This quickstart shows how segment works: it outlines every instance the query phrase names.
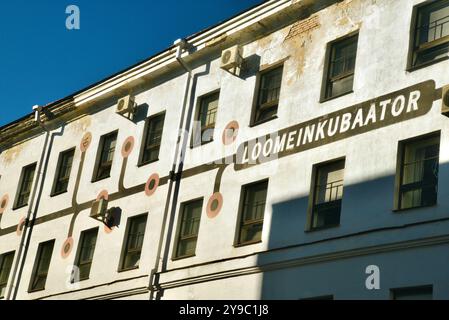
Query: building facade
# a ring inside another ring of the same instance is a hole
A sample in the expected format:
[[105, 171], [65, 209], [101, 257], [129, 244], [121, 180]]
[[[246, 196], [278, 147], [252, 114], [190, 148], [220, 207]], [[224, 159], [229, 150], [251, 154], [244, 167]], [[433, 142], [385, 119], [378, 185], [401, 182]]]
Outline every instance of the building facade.
[[3, 299], [449, 299], [449, 181], [449, 119], [445, 116], [449, 109], [449, 0], [269, 0], [239, 15], [188, 38], [141, 63], [59, 101], [37, 108], [29, 115], [0, 129], [0, 290]]

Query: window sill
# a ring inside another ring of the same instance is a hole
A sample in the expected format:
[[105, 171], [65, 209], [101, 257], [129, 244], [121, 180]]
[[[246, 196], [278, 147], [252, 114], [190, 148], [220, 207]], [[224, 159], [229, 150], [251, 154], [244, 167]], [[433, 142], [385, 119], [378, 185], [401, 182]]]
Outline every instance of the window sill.
[[352, 91], [345, 92], [338, 95], [326, 98], [321, 98], [319, 102], [321, 103], [325, 103], [332, 100], [337, 99], [344, 96], [354, 93], [354, 90], [350, 90]]
[[173, 257], [171, 260], [174, 262], [187, 259], [191, 258], [196, 257], [196, 254], [191, 255], [178, 257]]
[[143, 162], [138, 163], [137, 167], [143, 167], [150, 164], [155, 163], [159, 161], [159, 158], [157, 158], [157, 159], [149, 161]]
[[111, 178], [110, 174], [109, 176], [102, 178], [98, 179], [94, 179], [90, 182], [92, 183], [96, 183], [107, 179]]
[[262, 243], [262, 240], [257, 240], [259, 241], [245, 242], [247, 243], [234, 244], [234, 248], [240, 248], [253, 245]]
[[139, 266], [135, 267], [133, 267], [124, 269], [120, 269], [116, 272], [120, 273], [123, 273], [133, 271], [139, 269]]
[[212, 140], [205, 142], [200, 143], [202, 144], [196, 145], [192, 145], [191, 143], [190, 148], [190, 149], [194, 149], [202, 147], [209, 144], [213, 142], [214, 141], [212, 138]]
[[23, 204], [25, 205], [17, 206], [13, 207], [12, 210], [14, 211], [24, 208], [28, 206], [28, 204]]
[[267, 119], [261, 121], [255, 122], [250, 124], [249, 127], [252, 128], [263, 124], [269, 122], [273, 120], [278, 119], [278, 116], [276, 115], [274, 116], [273, 116]]
[[36, 289], [30, 290], [32, 289], [28, 290], [28, 292], [29, 294], [41, 292], [45, 291], [45, 288], [41, 289]]
[[437, 205], [439, 204], [435, 204], [431, 205], [419, 206], [409, 208], [399, 209], [392, 209], [393, 213], [397, 213], [399, 214], [403, 213], [407, 213], [414, 210], [426, 209], [439, 206]]
[[329, 226], [316, 228], [311, 228], [304, 231], [307, 233], [312, 233], [322, 231], [328, 230], [335, 229], [340, 227], [340, 224], [336, 224], [338, 225], [333, 225]]
[[50, 197], [56, 197], [60, 195], [64, 194], [68, 192], [66, 189], [65, 191], [57, 192], [50, 194]]
[[70, 283], [73, 284], [71, 285], [84, 282], [88, 280], [90, 280], [90, 279], [88, 276], [87, 278], [81, 279], [79, 279], [78, 281], [74, 281]]
[[427, 62], [415, 66], [411, 66], [405, 71], [409, 72], [412, 72], [431, 66], [431, 65], [439, 63], [445, 61], [449, 59], [449, 52], [448, 55], [445, 57], [444, 57], [434, 60]]

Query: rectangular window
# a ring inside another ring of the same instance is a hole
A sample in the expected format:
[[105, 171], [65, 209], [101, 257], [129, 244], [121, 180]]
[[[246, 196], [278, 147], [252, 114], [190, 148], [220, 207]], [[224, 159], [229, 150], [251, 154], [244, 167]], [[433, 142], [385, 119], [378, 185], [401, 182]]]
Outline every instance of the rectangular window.
[[449, 0], [442, 0], [438, 1], [433, 1], [427, 5], [419, 6], [415, 9], [416, 21], [413, 38], [413, 57], [411, 67], [415, 67], [443, 59], [448, 57], [449, 51]]
[[237, 245], [243, 245], [260, 242], [262, 238], [262, 234], [268, 186], [268, 180], [248, 185], [242, 187], [242, 200], [240, 212], [240, 225]]
[[144, 143], [142, 149], [140, 163], [142, 165], [157, 161], [159, 159], [159, 155], [161, 144], [165, 117], [165, 113], [163, 113], [150, 117], [147, 121], [145, 132]]
[[257, 102], [254, 113], [253, 118], [253, 124], [256, 124], [264, 122], [274, 118], [277, 114], [280, 95], [282, 81], [283, 71], [283, 65], [272, 69], [268, 70], [261, 73], [259, 80], [257, 98]]
[[33, 274], [31, 280], [29, 290], [30, 292], [35, 291], [45, 290], [45, 286], [49, 269], [50, 264], [54, 246], [54, 240], [53, 240], [39, 244], [38, 250], [33, 270]]
[[36, 163], [30, 165], [23, 168], [20, 181], [16, 200], [15, 207], [17, 209], [28, 205], [28, 203], [31, 192], [34, 179], [36, 167]]
[[398, 203], [398, 209], [407, 209], [435, 205], [437, 202], [439, 164], [440, 140], [440, 134], [416, 139], [406, 142], [400, 143], [400, 155], [401, 159], [400, 172], [400, 181]]
[[140, 260], [144, 239], [147, 220], [147, 215], [142, 215], [128, 219], [127, 231], [125, 237], [121, 262], [120, 271], [123, 271], [135, 269], [139, 267]]
[[[89, 277], [96, 245], [97, 238], [98, 234], [98, 228], [97, 228], [81, 232], [80, 243], [78, 249], [75, 266], [78, 268], [78, 272], [74, 272], [74, 276], [78, 278], [79, 281], [87, 280]], [[76, 278], [71, 280], [76, 283]]]
[[14, 258], [14, 252], [9, 252], [11, 253], [7, 253], [0, 256], [0, 298], [2, 298], [5, 296], [7, 284], [12, 266]]
[[216, 92], [200, 98], [199, 104], [199, 108], [196, 120], [197, 120], [198, 124], [194, 131], [193, 146], [197, 146], [205, 144], [212, 141], [213, 139], [214, 132], [216, 120], [219, 101], [220, 92]]
[[185, 203], [181, 205], [181, 210], [180, 223], [178, 229], [178, 235], [175, 258], [183, 258], [190, 257], [195, 255], [201, 219], [203, 203], [203, 199], [199, 199]]
[[68, 187], [71, 172], [75, 149], [71, 149], [60, 154], [57, 167], [57, 171], [54, 184], [52, 195], [57, 195], [66, 192]]
[[329, 228], [337, 226], [340, 224], [340, 219], [342, 202], [344, 185], [344, 180], [345, 160], [340, 160], [320, 165], [315, 168], [315, 178], [313, 192], [313, 203], [311, 215], [311, 224], [310, 229], [312, 230]]
[[392, 299], [395, 300], [433, 300], [433, 287], [431, 286], [424, 286], [420, 287], [415, 287], [391, 290]]
[[358, 34], [333, 42], [329, 44], [328, 51], [328, 57], [324, 95], [323, 100], [338, 97], [348, 93], [352, 92], [353, 88], [355, 66], [356, 62], [358, 38]]
[[99, 152], [97, 158], [97, 164], [95, 172], [93, 181], [98, 181], [110, 177], [110, 174], [112, 166], [115, 151], [118, 132], [116, 131], [101, 137], [100, 144]]

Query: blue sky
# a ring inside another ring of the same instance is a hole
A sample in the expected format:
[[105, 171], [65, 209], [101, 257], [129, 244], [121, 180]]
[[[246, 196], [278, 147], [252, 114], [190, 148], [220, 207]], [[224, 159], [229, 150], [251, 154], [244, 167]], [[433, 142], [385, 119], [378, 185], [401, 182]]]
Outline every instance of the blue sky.
[[[237, 13], [262, 2], [262, 0], [184, 0], [166, 1], [144, 0], [74, 0], [70, 1], [54, 0], [17, 0], [0, 2], [0, 127], [31, 112], [34, 104], [44, 105], [67, 96], [96, 82], [130, 66], [168, 47], [178, 38], [185, 37], [226, 19]], [[80, 10], [80, 30], [67, 30], [65, 24], [67, 16], [66, 7], [70, 5], [77, 5]]]

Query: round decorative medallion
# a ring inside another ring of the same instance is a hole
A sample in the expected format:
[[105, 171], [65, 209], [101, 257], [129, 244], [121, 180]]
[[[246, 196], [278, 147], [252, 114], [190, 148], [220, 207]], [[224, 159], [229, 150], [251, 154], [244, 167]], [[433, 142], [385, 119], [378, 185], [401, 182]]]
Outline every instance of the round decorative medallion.
[[111, 228], [106, 225], [104, 225], [104, 232], [107, 234], [109, 234], [113, 232], [115, 228], [116, 227], [113, 227]]
[[0, 200], [0, 214], [3, 214], [7, 207], [9, 202], [9, 197], [8, 195], [4, 195]]
[[218, 192], [214, 194], [210, 197], [210, 198], [207, 205], [207, 216], [211, 219], [212, 219], [218, 216], [222, 208], [223, 204], [223, 198], [222, 193]]
[[64, 259], [68, 258], [70, 255], [73, 249], [74, 243], [74, 241], [72, 237], [69, 237], [64, 243], [61, 249], [61, 257]]
[[98, 195], [96, 199], [98, 202], [101, 199], [108, 200], [109, 196], [108, 191], [106, 190], [102, 190]]
[[23, 230], [25, 226], [25, 221], [26, 221], [25, 217], [22, 217], [19, 221], [18, 226], [17, 224], [16, 234], [19, 236], [21, 236], [23, 232]]
[[83, 137], [80, 144], [80, 148], [82, 152], [86, 152], [88, 148], [89, 148], [92, 141], [92, 134], [89, 132], [87, 132]]
[[156, 191], [159, 185], [160, 181], [159, 175], [157, 174], [153, 174], [148, 180], [145, 186], [145, 194], [148, 196], [152, 196]]
[[130, 155], [133, 150], [135, 142], [135, 141], [134, 137], [131, 136], [127, 138], [123, 144], [122, 148], [121, 153], [124, 158], [126, 158]]
[[239, 129], [239, 125], [237, 121], [231, 121], [226, 127], [223, 132], [222, 140], [224, 145], [229, 145], [235, 142], [237, 138]]

